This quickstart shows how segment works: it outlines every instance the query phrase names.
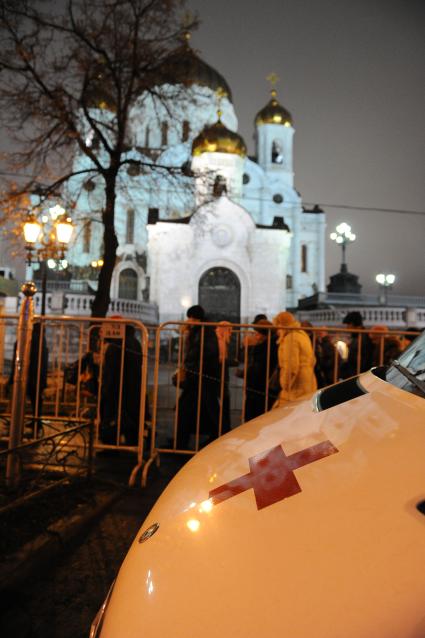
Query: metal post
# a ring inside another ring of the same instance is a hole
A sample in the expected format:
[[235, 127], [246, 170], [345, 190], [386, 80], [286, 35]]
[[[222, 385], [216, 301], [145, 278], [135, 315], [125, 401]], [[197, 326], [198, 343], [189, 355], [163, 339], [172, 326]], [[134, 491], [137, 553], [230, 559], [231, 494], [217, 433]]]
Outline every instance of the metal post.
[[344, 240], [341, 244], [342, 252], [342, 263], [341, 272], [344, 272], [346, 268], [346, 244]]
[[46, 304], [47, 282], [47, 272], [48, 268], [46, 260], [43, 260], [40, 265], [42, 272], [42, 294], [41, 313], [40, 313], [43, 317], [46, 313]]
[[[24, 296], [20, 311], [17, 334], [12, 400], [9, 445], [9, 450], [19, 446], [22, 440], [27, 380], [28, 373], [34, 310], [34, 302], [33, 298], [37, 290], [34, 282], [26, 282], [21, 289]], [[20, 465], [19, 456], [16, 452], [12, 452], [8, 455], [6, 471], [6, 481], [9, 487], [18, 484], [20, 477]]]

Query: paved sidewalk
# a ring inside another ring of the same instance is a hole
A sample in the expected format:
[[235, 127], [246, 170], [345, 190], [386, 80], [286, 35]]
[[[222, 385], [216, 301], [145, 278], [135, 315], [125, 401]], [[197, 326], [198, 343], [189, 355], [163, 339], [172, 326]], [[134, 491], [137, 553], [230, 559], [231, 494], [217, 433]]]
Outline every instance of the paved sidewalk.
[[33, 553], [21, 554], [21, 559], [13, 567], [14, 575], [0, 597], [0, 634], [3, 638], [87, 638], [90, 623], [102, 602], [136, 533], [158, 497], [173, 476], [189, 458], [184, 456], [163, 456], [159, 469], [153, 466], [150, 472], [148, 485], [145, 489], [125, 487], [128, 465], [134, 463], [134, 458], [126, 458], [124, 454], [121, 459], [104, 457], [101, 462], [101, 474], [108, 474], [111, 480], [110, 503], [98, 503], [99, 508], [87, 508], [84, 512], [72, 513], [52, 530], [40, 545], [40, 537], [33, 541]]

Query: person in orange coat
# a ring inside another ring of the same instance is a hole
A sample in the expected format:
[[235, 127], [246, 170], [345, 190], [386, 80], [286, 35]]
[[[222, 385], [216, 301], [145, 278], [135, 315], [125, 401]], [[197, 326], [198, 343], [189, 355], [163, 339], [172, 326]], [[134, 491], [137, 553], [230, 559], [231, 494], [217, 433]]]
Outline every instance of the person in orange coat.
[[278, 357], [280, 389], [279, 397], [273, 407], [279, 407], [317, 389], [317, 383], [314, 370], [316, 360], [310, 338], [306, 332], [302, 330], [300, 324], [290, 312], [285, 311], [280, 313], [274, 318], [273, 323], [278, 327]]

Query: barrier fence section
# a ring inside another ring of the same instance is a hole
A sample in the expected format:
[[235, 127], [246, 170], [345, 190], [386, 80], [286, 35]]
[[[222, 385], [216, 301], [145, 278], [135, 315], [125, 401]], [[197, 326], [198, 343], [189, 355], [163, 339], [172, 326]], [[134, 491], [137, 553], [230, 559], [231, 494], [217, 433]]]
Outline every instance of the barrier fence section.
[[[135, 483], [138, 472], [142, 470], [142, 485], [146, 484], [149, 468], [153, 462], [159, 463], [160, 454], [193, 454], [210, 441], [272, 408], [280, 392], [278, 357], [280, 329], [270, 324], [241, 324], [176, 321], [148, 327], [135, 319], [35, 316], [31, 340], [24, 435], [25, 443], [56, 435], [60, 430], [90, 422], [93, 429], [93, 451], [110, 450], [126, 450], [137, 454], [137, 461], [129, 479], [130, 485]], [[318, 388], [324, 387], [377, 365], [390, 363], [407, 344], [410, 333], [382, 330], [363, 330], [302, 326], [302, 330], [309, 335], [316, 358], [315, 374]], [[9, 442], [10, 398], [13, 385], [14, 360], [18, 321], [16, 316], [0, 315], [0, 441]], [[285, 328], [288, 333], [299, 328]]]
[[[130, 478], [133, 483], [137, 472], [141, 469], [148, 411], [146, 399], [147, 391], [148, 331], [140, 321], [120, 318], [105, 318], [37, 316], [34, 321], [31, 339], [28, 366], [28, 380], [26, 386], [26, 408], [24, 438], [29, 441], [51, 436], [58, 424], [66, 422], [67, 427], [89, 421], [94, 423], [93, 450], [127, 450], [137, 453], [137, 463]], [[2, 315], [0, 319], [0, 440], [9, 440], [10, 412], [14, 374], [18, 317]]]
[[[278, 326], [259, 324], [231, 324], [227, 322], [211, 323], [176, 321], [149, 328], [149, 398], [151, 406], [151, 430], [148, 457], [142, 471], [142, 485], [146, 484], [150, 466], [154, 462], [159, 463], [160, 454], [183, 454], [192, 455], [209, 442], [233, 428], [271, 409], [277, 401], [280, 392], [279, 341], [283, 331]], [[390, 363], [409, 343], [408, 336], [417, 336], [405, 331], [371, 330], [302, 326], [302, 330], [309, 335], [316, 360], [314, 371], [317, 387], [322, 388], [365, 371], [372, 367]], [[287, 327], [285, 333], [300, 330], [299, 327]]]

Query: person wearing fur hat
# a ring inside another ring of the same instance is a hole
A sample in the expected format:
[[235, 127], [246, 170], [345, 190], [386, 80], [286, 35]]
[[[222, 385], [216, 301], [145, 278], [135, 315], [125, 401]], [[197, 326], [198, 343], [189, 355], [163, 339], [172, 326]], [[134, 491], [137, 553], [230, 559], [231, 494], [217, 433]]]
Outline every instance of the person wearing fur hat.
[[278, 356], [280, 391], [277, 401], [273, 407], [279, 407], [297, 399], [302, 396], [316, 390], [317, 384], [314, 371], [315, 363], [315, 357], [310, 338], [305, 331], [301, 329], [300, 324], [290, 312], [285, 311], [279, 313], [273, 320], [274, 325], [278, 328]]

